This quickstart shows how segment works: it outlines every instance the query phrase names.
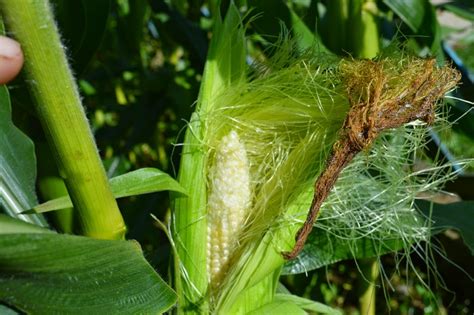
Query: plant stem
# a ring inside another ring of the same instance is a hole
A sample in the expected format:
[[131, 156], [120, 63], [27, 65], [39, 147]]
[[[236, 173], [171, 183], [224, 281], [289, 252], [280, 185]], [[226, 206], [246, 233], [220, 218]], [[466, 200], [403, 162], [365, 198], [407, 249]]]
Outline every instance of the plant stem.
[[[45, 142], [37, 142], [36, 147], [37, 167], [38, 171], [37, 178], [37, 183], [38, 191], [43, 199], [44, 200], [49, 200], [61, 197], [68, 194], [67, 189], [62, 178], [60, 178], [59, 173], [55, 165], [49, 162], [54, 159], [54, 157]], [[51, 214], [55, 223], [55, 227], [61, 232], [71, 234], [74, 232], [74, 220], [73, 207], [63, 209], [52, 212]]]
[[373, 258], [370, 259], [362, 259], [358, 260], [359, 265], [361, 272], [364, 276], [359, 279], [358, 292], [359, 290], [359, 296], [360, 314], [365, 315], [376, 315], [376, 293], [375, 291], [376, 287], [375, 282], [377, 281], [379, 274], [379, 265], [377, 260]]
[[124, 222], [109, 186], [80, 98], [77, 87], [69, 67], [48, 0], [40, 0], [20, 1], [16, 0], [0, 0], [0, 9], [8, 29], [22, 45], [25, 57], [25, 70], [38, 115], [44, 129], [49, 144], [52, 149], [61, 176], [65, 182], [77, 213], [82, 234], [96, 238], [109, 239], [123, 239], [126, 230]]
[[351, 44], [350, 51], [356, 58], [374, 58], [379, 52], [379, 30], [378, 19], [376, 15], [377, 7], [375, 0], [357, 0], [352, 2], [351, 1], [350, 20], [350, 25], [352, 25], [352, 32], [347, 34], [346, 41]]
[[327, 2], [327, 13], [328, 25], [326, 37], [327, 39], [327, 45], [329, 49], [338, 54], [342, 53], [348, 49], [346, 39], [348, 28], [349, 6], [350, 2], [347, 0], [332, 0]]

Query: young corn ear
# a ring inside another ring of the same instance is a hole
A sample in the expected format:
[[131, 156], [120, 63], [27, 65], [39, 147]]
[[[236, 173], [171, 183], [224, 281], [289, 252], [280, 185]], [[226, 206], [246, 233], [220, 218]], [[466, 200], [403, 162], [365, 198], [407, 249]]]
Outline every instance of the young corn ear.
[[230, 258], [232, 250], [238, 245], [238, 237], [247, 215], [247, 211], [250, 206], [251, 200], [251, 195], [249, 169], [249, 164], [246, 151], [244, 146], [236, 132], [232, 130], [230, 133], [222, 138], [214, 156], [214, 164], [210, 171], [209, 185], [208, 212], [208, 238], [207, 243], [208, 261], [207, 266], [211, 285], [215, 286], [219, 285], [223, 275], [226, 271]]

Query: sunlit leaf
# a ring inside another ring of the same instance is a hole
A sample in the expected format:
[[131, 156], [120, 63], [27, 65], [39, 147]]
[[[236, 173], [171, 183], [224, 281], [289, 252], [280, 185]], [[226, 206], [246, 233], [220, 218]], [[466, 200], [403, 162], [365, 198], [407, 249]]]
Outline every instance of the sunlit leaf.
[[[110, 181], [112, 192], [115, 198], [119, 198], [162, 191], [174, 191], [182, 194], [186, 194], [185, 190], [180, 184], [167, 174], [157, 169], [151, 168], [143, 168], [112, 178]], [[41, 213], [72, 207], [72, 202], [68, 195], [64, 197], [57, 198], [36, 206], [32, 210], [34, 211], [27, 211], [24, 213]]]

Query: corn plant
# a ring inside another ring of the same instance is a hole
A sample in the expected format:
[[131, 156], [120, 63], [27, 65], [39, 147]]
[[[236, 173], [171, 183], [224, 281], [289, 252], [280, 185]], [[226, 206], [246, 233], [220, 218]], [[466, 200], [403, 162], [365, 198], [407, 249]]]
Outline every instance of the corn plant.
[[[25, 74], [38, 115], [68, 194], [38, 205], [28, 178], [30, 193], [18, 186], [17, 177], [23, 182], [19, 168], [1, 169], [3, 199], [20, 200], [25, 194], [30, 200], [3, 205], [11, 217], [0, 216], [0, 301], [27, 313], [130, 313], [259, 314], [277, 311], [289, 313], [315, 312], [337, 314], [337, 309], [285, 292], [279, 283], [280, 275], [317, 268], [344, 258], [376, 258], [385, 253], [402, 251], [407, 257], [415, 245], [429, 240], [433, 233], [431, 218], [419, 213], [414, 201], [424, 196], [429, 200], [455, 175], [449, 164], [435, 164], [428, 169], [414, 170], [413, 163], [421, 156], [428, 128], [437, 128], [444, 116], [440, 106], [444, 95], [456, 88], [461, 75], [448, 65], [438, 66], [434, 59], [422, 59], [395, 45], [381, 50], [373, 17], [374, 1], [359, 1], [353, 12], [364, 12], [356, 18], [368, 44], [357, 42], [353, 46], [359, 57], [372, 58], [358, 60], [323, 52], [317, 44], [303, 45], [299, 37], [293, 39], [285, 29], [263, 58], [247, 63], [246, 28], [238, 9], [232, 2], [222, 19], [219, 5], [211, 7], [215, 20], [196, 107], [186, 127], [177, 182], [161, 170], [145, 168], [107, 179], [54, 20], [50, 5], [47, 0], [21, 1], [0, 0], [0, 11], [8, 30], [22, 45], [25, 56]], [[165, 282], [147, 262], [136, 243], [124, 240], [126, 227], [114, 198], [170, 190], [171, 212], [166, 220], [151, 218], [167, 235], [172, 253], [169, 285]], [[73, 207], [73, 226], [67, 230], [83, 236], [61, 235], [47, 228], [42, 213]], [[32, 143], [11, 124], [8, 91], [2, 86], [0, 97], [9, 129], [15, 129], [16, 138], [1, 141], [22, 142], [30, 153]], [[335, 11], [344, 11], [344, 1], [334, 1]], [[332, 42], [333, 50], [345, 49]], [[333, 247], [345, 254], [334, 255]], [[422, 253], [429, 259], [429, 249]]]

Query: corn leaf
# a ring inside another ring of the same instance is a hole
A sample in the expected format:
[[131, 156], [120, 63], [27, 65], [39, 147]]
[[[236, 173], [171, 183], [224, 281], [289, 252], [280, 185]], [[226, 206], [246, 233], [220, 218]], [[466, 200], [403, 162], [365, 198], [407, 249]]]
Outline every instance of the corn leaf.
[[55, 233], [48, 229], [40, 227], [36, 225], [17, 219], [1, 214], [0, 215], [0, 234], [23, 233]]
[[294, 274], [303, 273], [329, 265], [343, 260], [355, 258], [369, 258], [400, 250], [406, 246], [401, 240], [396, 239], [388, 241], [375, 243], [372, 239], [364, 238], [355, 241], [342, 239], [332, 236], [328, 233], [320, 229], [315, 228], [311, 234], [301, 254], [294, 260], [288, 261], [284, 266], [282, 274]]
[[9, 308], [6, 306], [0, 304], [0, 314], [5, 315], [14, 315], [19, 314], [18, 312], [14, 311], [15, 310]]
[[474, 5], [472, 5], [472, 2], [470, 7], [467, 6], [467, 1], [465, 7], [461, 2], [461, 4], [454, 2], [451, 3], [445, 4], [444, 3], [443, 8], [465, 19], [472, 21], [474, 21]]
[[438, 21], [437, 23], [436, 11], [435, 9], [428, 0], [384, 0], [383, 3], [396, 13], [405, 24], [419, 37], [418, 40], [424, 43], [437, 58], [440, 63], [443, 59], [443, 53], [441, 47], [441, 31]]
[[252, 9], [251, 13], [256, 17], [252, 24], [260, 34], [270, 41], [278, 39], [281, 34], [281, 24], [283, 24], [292, 34], [299, 49], [304, 49], [317, 47], [320, 52], [329, 52], [322, 42], [318, 35], [308, 27], [305, 23], [284, 1], [278, 0], [279, 1], [269, 0], [260, 1], [250, 0], [249, 5]]
[[383, 0], [384, 4], [386, 5], [400, 17], [404, 23], [408, 25], [413, 32], [419, 32], [423, 24], [423, 22], [426, 13], [425, 8], [425, 3], [429, 1], [426, 0]]
[[[394, 239], [376, 243], [372, 240], [367, 238], [361, 238], [355, 241], [351, 241], [335, 237], [321, 229], [316, 228], [311, 235], [303, 251], [297, 259], [287, 262], [283, 270], [283, 274], [293, 274], [302, 273], [338, 262], [347, 259], [356, 259], [376, 257], [384, 254], [397, 251], [408, 246], [400, 239]], [[457, 229], [461, 234], [465, 243], [469, 248], [472, 254], [474, 254], [474, 221], [472, 220], [474, 205], [472, 201], [461, 202], [443, 205], [421, 201], [417, 201], [417, 206], [420, 212], [432, 220], [432, 234], [439, 233], [449, 228]]]
[[35, 215], [31, 216], [22, 215], [21, 213], [37, 204], [37, 200], [35, 192], [36, 168], [36, 161], [33, 142], [13, 124], [11, 116], [11, 107], [9, 94], [6, 86], [0, 86], [0, 207], [10, 216], [19, 218], [25, 221], [42, 226], [47, 226], [47, 224], [42, 216]]
[[[180, 184], [167, 174], [155, 168], [143, 168], [112, 178], [110, 181], [112, 192], [115, 198], [120, 198], [137, 195], [169, 190], [186, 195], [184, 188]], [[69, 196], [65, 196], [63, 197], [57, 198], [36, 206], [31, 210], [23, 213], [41, 213], [72, 207], [72, 202]]]
[[419, 201], [417, 204], [421, 212], [432, 219], [433, 223], [432, 227], [435, 232], [440, 232], [450, 228], [458, 230], [461, 234], [465, 243], [469, 248], [473, 256], [474, 254], [474, 201], [466, 201], [447, 204], [441, 204], [431, 203], [424, 201]]
[[145, 260], [137, 243], [130, 241], [119, 241], [99, 240], [83, 237], [55, 234], [4, 234], [0, 235], [0, 301], [27, 313], [42, 314], [155, 314], [168, 310], [176, 301], [176, 295]]

